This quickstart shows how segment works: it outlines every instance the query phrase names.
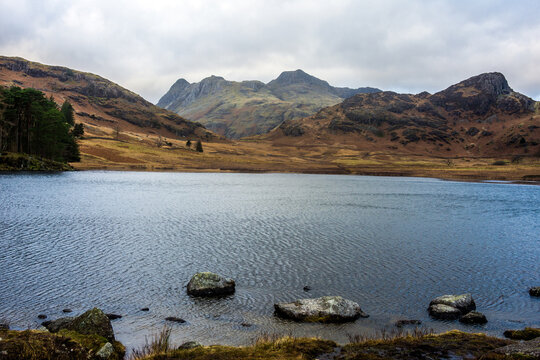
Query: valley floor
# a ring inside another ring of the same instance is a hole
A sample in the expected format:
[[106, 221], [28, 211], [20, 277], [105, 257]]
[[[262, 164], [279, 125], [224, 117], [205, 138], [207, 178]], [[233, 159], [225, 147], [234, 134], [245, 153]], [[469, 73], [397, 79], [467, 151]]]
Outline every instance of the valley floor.
[[233, 141], [223, 140], [203, 143], [203, 153], [195, 151], [195, 140], [189, 148], [184, 141], [159, 138], [152, 135], [132, 133], [122, 133], [117, 136], [101, 128], [99, 132], [90, 133], [80, 142], [82, 159], [80, 163], [72, 163], [73, 167], [78, 170], [166, 171], [197, 172], [284, 172], [326, 174], [353, 174], [362, 175], [426, 177], [468, 181], [491, 180], [501, 180], [533, 183], [540, 181], [540, 156], [487, 158], [471, 157], [430, 157], [422, 155], [360, 150], [356, 146], [346, 144], [326, 145], [279, 145], [267, 140], [243, 140]]

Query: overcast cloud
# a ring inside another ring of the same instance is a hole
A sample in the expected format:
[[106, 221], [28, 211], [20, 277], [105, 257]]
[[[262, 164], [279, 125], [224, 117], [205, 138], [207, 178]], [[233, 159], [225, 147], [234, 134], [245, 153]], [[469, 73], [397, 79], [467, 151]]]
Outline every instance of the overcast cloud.
[[232, 80], [256, 79], [268, 82], [285, 70], [301, 69], [334, 85], [351, 87], [372, 86], [387, 90], [415, 93], [425, 90], [435, 92], [471, 76], [484, 72], [501, 71], [515, 90], [540, 100], [540, 1], [458, 1], [389, 1], [319, 0], [260, 1], [254, 0], [176, 1], [52, 0], [46, 1], [0, 0], [0, 55], [21, 57], [46, 64], [59, 65], [98, 74], [134, 91], [155, 103], [180, 76], [193, 83], [213, 74]]

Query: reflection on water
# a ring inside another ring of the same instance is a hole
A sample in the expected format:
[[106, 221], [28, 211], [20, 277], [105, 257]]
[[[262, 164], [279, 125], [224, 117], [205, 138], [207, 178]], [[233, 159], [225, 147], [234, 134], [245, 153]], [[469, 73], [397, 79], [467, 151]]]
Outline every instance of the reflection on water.
[[[145, 337], [161, 329], [168, 315], [187, 319], [186, 324], [172, 324], [174, 341], [196, 340], [202, 343], [246, 344], [262, 332], [326, 337], [345, 343], [348, 335], [388, 327], [399, 318], [421, 319], [425, 325], [439, 331], [455, 328], [479, 330], [500, 335], [503, 329], [539, 325], [540, 300], [528, 296], [527, 287], [540, 284], [540, 186], [446, 182], [432, 179], [288, 174], [200, 174], [112, 172], [78, 172], [57, 174], [0, 175], [0, 316], [9, 320], [13, 328], [38, 327], [40, 312], [57, 319], [68, 306], [76, 315], [94, 306], [125, 316], [112, 322], [118, 338], [129, 347], [144, 343]], [[273, 317], [273, 302], [327, 295], [340, 295], [358, 302], [371, 317], [348, 324], [330, 325], [293, 323]], [[487, 315], [490, 323], [476, 329], [454, 322], [430, 321], [426, 311], [430, 299], [441, 294], [472, 292], [479, 310]], [[213, 271], [237, 279], [237, 293], [223, 299], [196, 299], [185, 295], [185, 284], [196, 271]], [[302, 291], [306, 284], [313, 289], [308, 293]], [[139, 310], [149, 306], [149, 313]]]

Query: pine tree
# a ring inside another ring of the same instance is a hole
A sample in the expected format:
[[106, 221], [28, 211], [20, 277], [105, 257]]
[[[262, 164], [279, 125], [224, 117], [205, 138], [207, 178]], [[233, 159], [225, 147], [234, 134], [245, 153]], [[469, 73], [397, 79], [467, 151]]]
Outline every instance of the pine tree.
[[67, 99], [63, 104], [61, 108], [61, 111], [63, 115], [66, 122], [72, 126], [74, 125], [74, 109]]
[[196, 144], [196, 150], [197, 152], [201, 152], [202, 154], [203, 150], [202, 144], [201, 140], [198, 140]]

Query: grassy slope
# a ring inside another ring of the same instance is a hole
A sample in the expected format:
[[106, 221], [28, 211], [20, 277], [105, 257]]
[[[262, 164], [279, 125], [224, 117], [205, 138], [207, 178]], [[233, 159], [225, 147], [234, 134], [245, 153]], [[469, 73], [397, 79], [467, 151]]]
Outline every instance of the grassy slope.
[[123, 131], [132, 131], [167, 136], [189, 136], [206, 139], [216, 137], [199, 124], [188, 121], [176, 114], [158, 107], [152, 104], [136, 94], [112, 82], [97, 75], [57, 66], [51, 66], [25, 60], [26, 59], [0, 56], [0, 86], [14, 86], [35, 88], [54, 98], [55, 102], [61, 104], [66, 100], [70, 101], [76, 112], [75, 121], [84, 123], [86, 127], [100, 127], [117, 128]]
[[390, 151], [372, 151], [360, 149], [354, 144], [341, 143], [331, 144], [279, 144], [266, 140], [219, 141], [203, 142], [204, 153], [194, 152], [194, 145], [187, 149], [185, 141], [168, 138], [161, 138], [172, 145], [158, 147], [159, 137], [151, 134], [143, 134], [132, 132], [121, 132], [117, 140], [113, 130], [103, 127], [92, 127], [86, 137], [81, 143], [82, 162], [72, 164], [77, 170], [96, 169], [154, 171], [214, 171], [327, 173], [402, 176], [420, 176], [467, 180], [491, 179], [508, 180], [540, 180], [540, 159], [536, 157], [525, 157], [518, 163], [511, 163], [512, 156], [502, 157], [506, 165], [492, 165], [496, 161], [500, 161], [501, 157], [482, 157], [466, 156], [453, 158], [433, 157], [420, 154], [397, 154]]

